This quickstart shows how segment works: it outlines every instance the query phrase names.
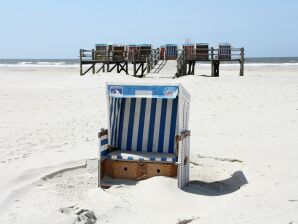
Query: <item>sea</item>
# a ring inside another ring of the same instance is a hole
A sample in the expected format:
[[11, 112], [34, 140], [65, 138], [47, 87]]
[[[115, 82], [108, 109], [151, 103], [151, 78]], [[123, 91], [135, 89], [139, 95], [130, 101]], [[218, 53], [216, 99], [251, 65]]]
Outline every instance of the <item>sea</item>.
[[56, 66], [75, 65], [79, 65], [79, 59], [0, 59], [0, 66]]
[[[45, 67], [52, 66], [79, 66], [79, 59], [0, 59], [0, 67], [7, 66], [47, 66]], [[247, 57], [249, 58], [245, 58], [245, 64], [248, 66], [283, 66], [298, 65], [298, 57]], [[226, 62], [223, 64], [229, 65], [238, 64], [238, 62]]]

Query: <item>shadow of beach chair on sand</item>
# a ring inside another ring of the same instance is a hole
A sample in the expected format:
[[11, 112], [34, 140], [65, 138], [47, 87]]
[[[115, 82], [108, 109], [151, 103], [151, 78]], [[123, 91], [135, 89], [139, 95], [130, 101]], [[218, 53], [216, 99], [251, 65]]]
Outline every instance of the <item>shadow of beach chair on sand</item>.
[[189, 93], [179, 84], [169, 85], [133, 85], [107, 84], [108, 120], [108, 129], [102, 129], [99, 134], [98, 187], [107, 187], [116, 184], [116, 180], [121, 183], [121, 180], [131, 180], [133, 185], [137, 181], [146, 179], [155, 176], [177, 177], [179, 189], [185, 187], [189, 181], [189, 164], [190, 132], [188, 128], [190, 97]]
[[188, 185], [188, 186], [183, 189], [186, 193], [187, 192], [200, 195], [211, 196], [219, 196], [232, 193], [238, 190], [243, 186], [248, 183], [247, 179], [242, 171], [235, 171], [229, 178], [222, 180], [211, 182], [205, 182], [197, 180], [190, 181]]

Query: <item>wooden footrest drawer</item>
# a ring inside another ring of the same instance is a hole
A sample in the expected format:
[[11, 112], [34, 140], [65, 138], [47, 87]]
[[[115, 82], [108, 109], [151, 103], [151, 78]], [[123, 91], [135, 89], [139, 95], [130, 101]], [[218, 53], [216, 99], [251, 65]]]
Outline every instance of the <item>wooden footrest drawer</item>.
[[154, 176], [158, 176], [177, 177], [177, 165], [170, 163], [150, 162], [128, 161], [105, 160], [102, 168], [103, 174], [109, 176], [113, 178], [122, 179], [137, 180], [141, 180], [149, 178]]

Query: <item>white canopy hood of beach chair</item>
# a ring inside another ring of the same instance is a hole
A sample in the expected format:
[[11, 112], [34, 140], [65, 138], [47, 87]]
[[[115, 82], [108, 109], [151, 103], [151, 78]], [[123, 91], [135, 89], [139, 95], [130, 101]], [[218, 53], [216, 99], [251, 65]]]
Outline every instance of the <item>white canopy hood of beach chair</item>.
[[178, 85], [167, 86], [157, 85], [147, 85], [149, 86], [141, 85], [126, 85], [122, 86], [118, 85], [108, 85], [108, 91], [107, 95], [112, 97], [121, 98], [158, 98], [173, 99], [177, 97], [179, 89]]

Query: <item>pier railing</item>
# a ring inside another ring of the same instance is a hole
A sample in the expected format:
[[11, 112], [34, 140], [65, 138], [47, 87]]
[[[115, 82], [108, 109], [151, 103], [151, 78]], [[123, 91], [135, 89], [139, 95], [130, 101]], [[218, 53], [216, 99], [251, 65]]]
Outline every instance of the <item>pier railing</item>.
[[[140, 77], [143, 77], [145, 72], [149, 73], [157, 64], [160, 60], [160, 49], [148, 49], [112, 50], [110, 49], [105, 51], [99, 50], [90, 50], [80, 49], [80, 74], [83, 75], [92, 69], [93, 74], [95, 74], [95, 67], [97, 63], [102, 64], [97, 73], [102, 70], [105, 71], [105, 64], [107, 67], [107, 71], [110, 72], [116, 67], [118, 73], [125, 71], [128, 75], [128, 64], [129, 62], [133, 64], [133, 75], [137, 77], [138, 71], [142, 71]], [[219, 66], [222, 61], [238, 61], [240, 64], [240, 76], [243, 76], [244, 72], [244, 48], [232, 48], [216, 49], [212, 47], [210, 48], [183, 49], [177, 51], [177, 70], [176, 77], [189, 74], [194, 74], [195, 66], [196, 62], [203, 61], [211, 61], [211, 76], [219, 76]], [[91, 65], [87, 70], [83, 72], [83, 65], [87, 65]], [[110, 68], [110, 64], [116, 65]], [[135, 67], [137, 63], [139, 67]], [[165, 54], [161, 56], [165, 56]]]
[[156, 60], [156, 53], [159, 50], [155, 49], [150, 50], [144, 49], [136, 49], [128, 51], [127, 50], [121, 51], [123, 50], [109, 50], [105, 51], [93, 50], [95, 49], [90, 50], [80, 49], [80, 60], [84, 62], [84, 61], [88, 61], [109, 62], [125, 61], [134, 62], [140, 62], [138, 61], [146, 62], [146, 59], [150, 57], [155, 60], [152, 60], [153, 64]]
[[126, 59], [128, 54], [127, 53], [126, 51], [115, 51], [110, 50], [103, 52], [104, 51], [94, 50], [95, 49], [89, 50], [81, 49], [80, 52], [80, 60], [83, 61], [101, 61], [106, 62], [121, 61]]
[[210, 61], [214, 60], [229, 61], [235, 61], [244, 59], [244, 48], [231, 48], [225, 51], [227, 51], [228, 52], [224, 52], [220, 49], [216, 49], [212, 47], [208, 49], [202, 48], [203, 49], [198, 48], [194, 49], [185, 49], [183, 50], [185, 55], [185, 60], [192, 61]]
[[[188, 49], [178, 50], [177, 65], [177, 70], [176, 77], [178, 77], [190, 74], [194, 74], [195, 63], [199, 61], [211, 61], [211, 76], [219, 76], [219, 68], [220, 62], [225, 61], [238, 61], [240, 64], [240, 76], [243, 76], [244, 72], [244, 48], [239, 48], [219, 49], [215, 49], [212, 47], [209, 49], [204, 48]], [[188, 66], [188, 71], [186, 70]]]
[[[95, 74], [96, 70], [96, 64], [101, 64], [99, 69], [97, 72], [101, 71], [105, 72], [105, 66], [107, 71], [107, 72], [111, 72], [115, 67], [117, 70], [117, 74], [124, 70], [128, 75], [128, 63], [133, 63], [133, 75], [135, 76], [144, 77], [146, 70], [148, 74], [153, 67], [159, 62], [160, 58], [160, 49], [144, 49], [114, 50], [110, 49], [106, 50], [96, 50], [92, 49], [90, 50], [80, 49], [79, 58], [80, 56], [80, 74], [84, 75], [92, 69], [92, 73]], [[83, 65], [87, 65], [91, 66], [86, 69], [88, 70], [83, 71]], [[140, 75], [137, 73], [140, 72]]]
[[147, 73], [149, 73], [155, 66], [159, 61], [160, 59], [160, 49], [153, 49], [152, 48], [151, 53], [147, 58], [146, 60], [147, 68]]
[[177, 60], [177, 73], [174, 75], [177, 77], [183, 76], [187, 74], [187, 64], [185, 50], [178, 50], [177, 58], [176, 62]]

